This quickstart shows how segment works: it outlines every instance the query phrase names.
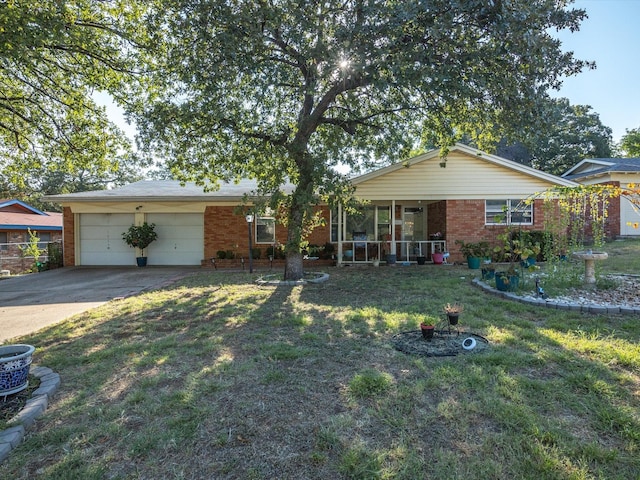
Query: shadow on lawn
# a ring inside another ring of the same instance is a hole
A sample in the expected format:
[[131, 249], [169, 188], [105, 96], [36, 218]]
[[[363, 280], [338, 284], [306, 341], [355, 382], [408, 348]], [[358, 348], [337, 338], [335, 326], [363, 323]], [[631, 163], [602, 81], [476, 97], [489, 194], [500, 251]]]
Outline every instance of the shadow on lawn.
[[[377, 478], [383, 474], [400, 478], [534, 478], [550, 474], [560, 479], [577, 471], [612, 473], [639, 466], [630, 454], [640, 437], [638, 419], [630, 413], [637, 403], [629, 389], [634, 362], [611, 369], [607, 347], [593, 355], [574, 335], [580, 325], [591, 322], [597, 327], [582, 327], [589, 335], [612, 320], [569, 312], [549, 312], [487, 296], [468, 284], [472, 274], [467, 268], [429, 266], [370, 269], [330, 269], [330, 282], [302, 287], [253, 285], [245, 273], [209, 272], [189, 278], [171, 287], [107, 305], [24, 339], [38, 347], [36, 363], [58, 370], [62, 378], [60, 392], [24, 446], [0, 468], [0, 473], [43, 472], [50, 478], [104, 478], [111, 475], [122, 478]], [[489, 338], [496, 347], [490, 352], [472, 357], [437, 359], [408, 356], [391, 348], [388, 340], [393, 333], [416, 328], [421, 320], [442, 318], [442, 305], [454, 302], [465, 304], [462, 325]], [[364, 371], [378, 371], [394, 380], [381, 395], [356, 398], [350, 388], [352, 380]]]

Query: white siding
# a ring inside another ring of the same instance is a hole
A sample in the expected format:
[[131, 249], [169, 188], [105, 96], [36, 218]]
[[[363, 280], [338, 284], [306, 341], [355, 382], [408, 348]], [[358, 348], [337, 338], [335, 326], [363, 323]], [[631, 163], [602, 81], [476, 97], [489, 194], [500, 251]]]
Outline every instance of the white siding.
[[357, 185], [356, 195], [362, 199], [431, 200], [458, 199], [523, 198], [532, 194], [544, 191], [551, 187], [551, 183], [539, 178], [489, 162], [478, 156], [473, 156], [453, 151], [447, 159], [445, 168], [441, 167], [439, 158], [435, 157], [362, 182]]

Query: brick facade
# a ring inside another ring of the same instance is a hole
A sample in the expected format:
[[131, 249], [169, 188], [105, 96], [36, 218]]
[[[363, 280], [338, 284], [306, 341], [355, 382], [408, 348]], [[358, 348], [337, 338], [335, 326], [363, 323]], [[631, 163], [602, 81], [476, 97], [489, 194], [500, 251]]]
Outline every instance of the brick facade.
[[[446, 238], [450, 256], [450, 261], [457, 262], [465, 262], [464, 258], [455, 242], [459, 240], [466, 242], [475, 242], [486, 241], [493, 246], [502, 244], [497, 237], [506, 231], [508, 227], [501, 225], [485, 225], [485, 200], [447, 200], [446, 205], [446, 226]], [[542, 230], [544, 221], [543, 208], [543, 199], [534, 200], [533, 218], [534, 225], [517, 226], [523, 230]]]
[[[33, 257], [23, 257], [20, 247], [29, 242], [29, 235], [27, 231], [22, 230], [18, 231], [6, 231], [7, 235], [7, 244], [0, 245], [0, 270], [8, 270], [13, 274], [18, 274], [30, 271], [34, 265], [34, 261]], [[62, 232], [58, 231], [47, 231], [51, 236], [51, 242], [60, 242], [62, 239]], [[38, 260], [44, 262], [49, 261], [46, 252]]]
[[[216, 259], [218, 251], [232, 251], [237, 256], [248, 256], [249, 240], [248, 241], [249, 229], [245, 217], [234, 213], [235, 207], [229, 206], [209, 206], [205, 208], [204, 219], [204, 263], [209, 262], [212, 258]], [[321, 212], [321, 216], [325, 220], [323, 226], [316, 227], [308, 237], [309, 244], [324, 245], [329, 239], [330, 219], [328, 209], [324, 208]], [[287, 243], [287, 228], [276, 221], [275, 230], [276, 243], [281, 244]], [[266, 249], [273, 245], [269, 243], [255, 243], [255, 222], [252, 226], [252, 248], [260, 248], [262, 257], [266, 257]]]
[[75, 228], [74, 215], [69, 207], [63, 207], [63, 262], [64, 266], [75, 266]]

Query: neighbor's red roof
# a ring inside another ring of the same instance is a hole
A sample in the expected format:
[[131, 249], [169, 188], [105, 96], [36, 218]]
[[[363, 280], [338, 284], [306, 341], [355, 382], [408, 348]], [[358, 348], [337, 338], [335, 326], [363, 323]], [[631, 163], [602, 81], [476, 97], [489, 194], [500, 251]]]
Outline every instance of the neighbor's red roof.
[[0, 229], [7, 230], [26, 230], [27, 228], [45, 230], [60, 230], [62, 227], [62, 214], [55, 212], [42, 212], [22, 202], [10, 200], [0, 200]]

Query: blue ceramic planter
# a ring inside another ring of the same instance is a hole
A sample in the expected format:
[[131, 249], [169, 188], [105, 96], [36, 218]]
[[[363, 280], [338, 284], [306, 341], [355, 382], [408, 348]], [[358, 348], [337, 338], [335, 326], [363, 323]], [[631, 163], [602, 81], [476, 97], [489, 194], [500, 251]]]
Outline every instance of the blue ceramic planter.
[[0, 347], [0, 396], [7, 396], [24, 390], [28, 385], [28, 376], [33, 354], [36, 348], [30, 345], [17, 344], [15, 345], [9, 345]]

